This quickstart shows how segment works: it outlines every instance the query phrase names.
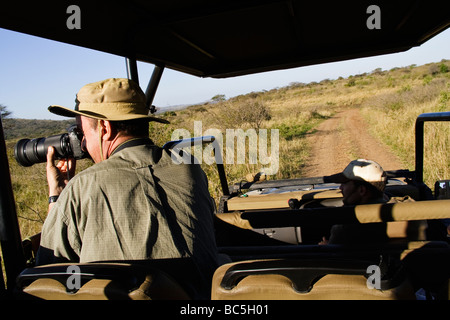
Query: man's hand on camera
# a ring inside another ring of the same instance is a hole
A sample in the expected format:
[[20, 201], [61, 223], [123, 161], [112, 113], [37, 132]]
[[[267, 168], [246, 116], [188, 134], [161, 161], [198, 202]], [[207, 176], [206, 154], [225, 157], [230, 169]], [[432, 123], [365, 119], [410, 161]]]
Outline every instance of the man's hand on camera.
[[53, 147], [49, 147], [47, 154], [47, 164], [46, 168], [47, 172], [47, 180], [49, 188], [49, 196], [59, 196], [62, 191], [65, 187], [70, 179], [75, 175], [76, 163], [75, 159], [72, 158], [61, 160], [55, 165], [55, 158], [54, 154], [55, 152]]

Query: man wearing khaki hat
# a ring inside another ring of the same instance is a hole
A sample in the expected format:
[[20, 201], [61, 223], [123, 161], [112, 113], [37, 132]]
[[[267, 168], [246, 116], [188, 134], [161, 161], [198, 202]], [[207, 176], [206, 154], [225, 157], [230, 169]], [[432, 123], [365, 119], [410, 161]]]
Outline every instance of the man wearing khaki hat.
[[[47, 177], [49, 188], [49, 212], [43, 227], [40, 246], [37, 257], [37, 264], [72, 261], [77, 262], [186, 258], [192, 260], [203, 283], [198, 283], [198, 287], [204, 289], [202, 293], [208, 294], [208, 287], [213, 273], [217, 265], [217, 251], [213, 229], [213, 204], [209, 193], [206, 175], [198, 165], [177, 164], [173, 162], [170, 151], [155, 146], [148, 137], [149, 121], [168, 122], [148, 114], [145, 95], [136, 83], [128, 79], [108, 79], [84, 86], [78, 93], [74, 110], [58, 106], [50, 106], [49, 111], [62, 116], [75, 117], [79, 128], [83, 133], [82, 148], [88, 153], [96, 164], [74, 176], [75, 159], [63, 160], [54, 165], [54, 150], [50, 147], [47, 154]], [[65, 175], [70, 172], [72, 179], [68, 180]]]

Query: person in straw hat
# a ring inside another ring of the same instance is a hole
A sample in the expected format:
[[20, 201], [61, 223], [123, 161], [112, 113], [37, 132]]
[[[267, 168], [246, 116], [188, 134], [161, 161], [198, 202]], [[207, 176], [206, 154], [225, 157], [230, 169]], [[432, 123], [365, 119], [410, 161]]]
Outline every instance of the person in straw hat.
[[[217, 264], [217, 251], [213, 229], [213, 205], [208, 189], [207, 177], [198, 164], [177, 164], [172, 160], [170, 151], [157, 147], [148, 137], [150, 121], [164, 123], [168, 121], [149, 115], [145, 95], [136, 83], [128, 79], [108, 79], [84, 86], [78, 93], [74, 110], [55, 105], [49, 107], [49, 111], [58, 115], [76, 118], [77, 125], [83, 133], [82, 148], [87, 151], [95, 164], [74, 176], [75, 159], [61, 160], [55, 166], [54, 151], [50, 146], [47, 155], [47, 177], [49, 189], [49, 212], [42, 229], [40, 246], [37, 256], [37, 265], [59, 262], [80, 262], [177, 258], [188, 258], [193, 261], [196, 269], [207, 287]], [[68, 181], [67, 172], [73, 178]]]

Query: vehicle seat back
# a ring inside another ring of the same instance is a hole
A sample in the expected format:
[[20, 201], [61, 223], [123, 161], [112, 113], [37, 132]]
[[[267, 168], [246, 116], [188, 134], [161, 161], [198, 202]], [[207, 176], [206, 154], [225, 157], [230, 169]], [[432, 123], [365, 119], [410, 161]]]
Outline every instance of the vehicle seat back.
[[368, 287], [365, 274], [369, 265], [366, 261], [336, 260], [330, 259], [304, 260], [279, 259], [281, 260], [253, 260], [236, 262], [219, 267], [213, 277], [212, 292], [212, 300], [255, 300], [259, 299], [272, 300], [380, 300], [415, 299], [414, 291], [408, 280], [398, 273], [391, 279], [384, 279], [381, 289], [372, 289]]
[[[159, 269], [146, 266], [121, 263], [95, 263], [75, 264], [55, 264], [25, 269], [17, 278], [16, 297], [23, 299], [80, 300], [164, 300], [191, 299], [183, 287], [169, 275]], [[79, 287], [74, 288], [73, 281], [79, 275]], [[70, 271], [69, 267], [78, 267], [79, 273]]]

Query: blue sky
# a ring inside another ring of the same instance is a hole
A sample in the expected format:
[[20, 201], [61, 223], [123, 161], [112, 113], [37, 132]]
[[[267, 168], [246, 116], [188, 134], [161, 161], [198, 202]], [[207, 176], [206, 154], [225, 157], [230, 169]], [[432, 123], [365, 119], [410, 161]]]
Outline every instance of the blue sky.
[[[6, 105], [14, 118], [63, 120], [64, 118], [52, 114], [47, 111], [48, 105], [57, 104], [73, 108], [76, 91], [86, 84], [112, 77], [126, 77], [125, 59], [121, 57], [6, 30], [0, 28], [0, 104]], [[402, 53], [353, 60], [265, 73], [225, 79], [203, 79], [167, 69], [164, 72], [154, 102], [157, 107], [162, 108], [175, 105], [200, 103], [208, 100], [218, 94], [224, 94], [227, 98], [255, 91], [267, 90], [288, 85], [292, 82], [309, 82], [348, 76], [372, 71], [377, 68], [388, 70], [394, 67], [401, 67], [413, 64], [421, 65], [431, 62], [438, 62], [444, 59], [450, 59], [450, 28], [421, 46]], [[138, 63], [138, 69], [141, 86], [145, 90], [153, 69], [153, 64]]]

